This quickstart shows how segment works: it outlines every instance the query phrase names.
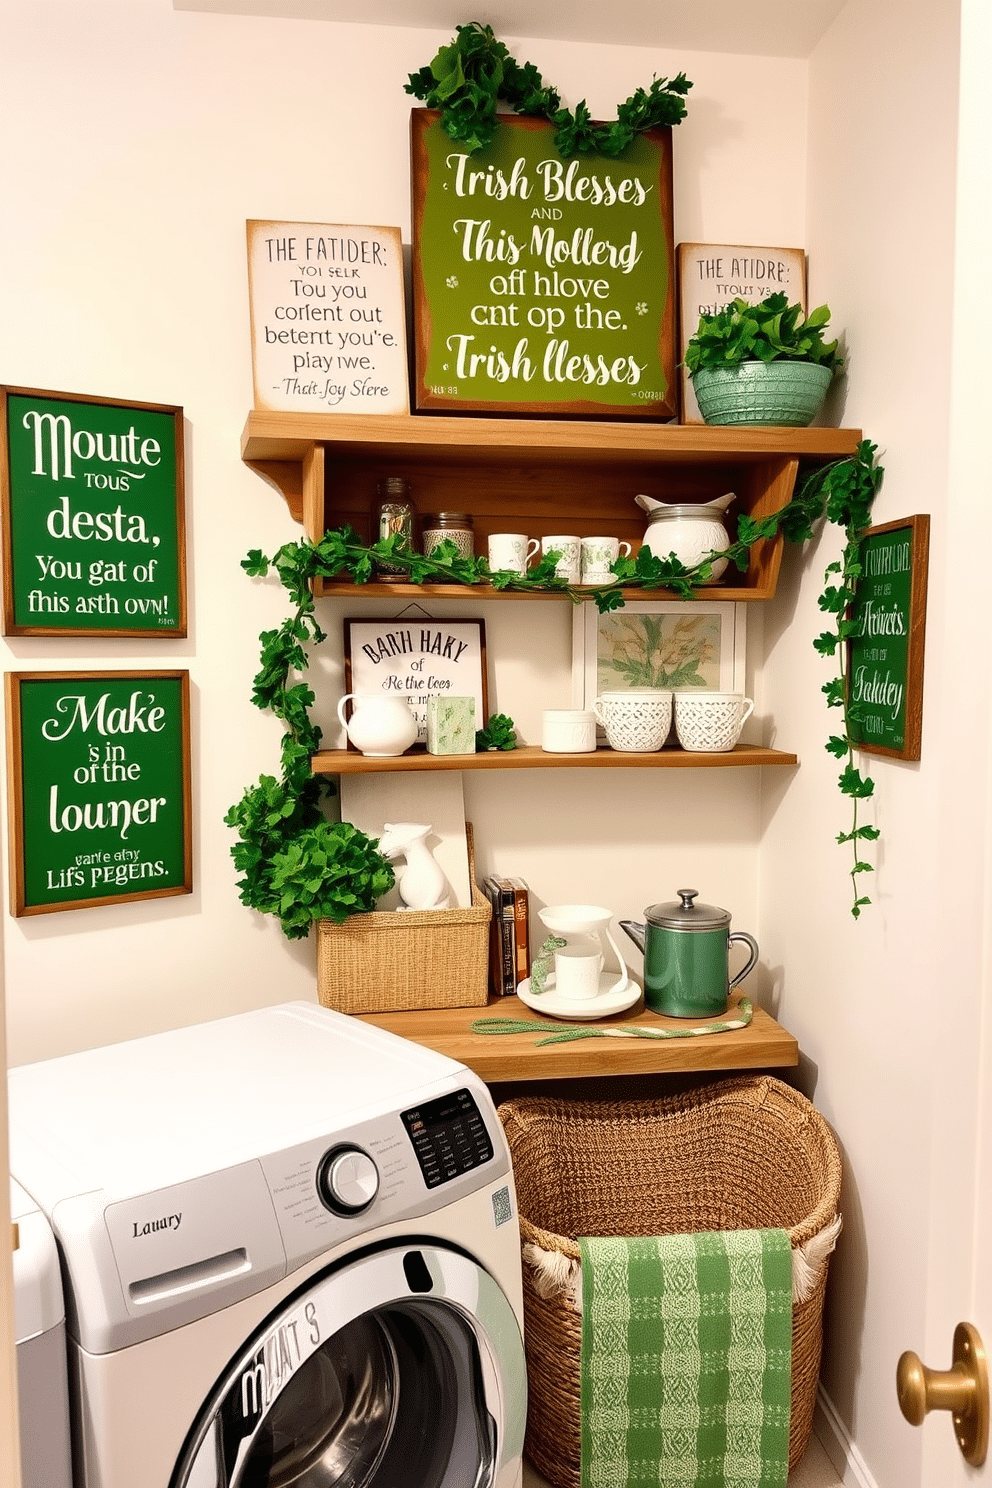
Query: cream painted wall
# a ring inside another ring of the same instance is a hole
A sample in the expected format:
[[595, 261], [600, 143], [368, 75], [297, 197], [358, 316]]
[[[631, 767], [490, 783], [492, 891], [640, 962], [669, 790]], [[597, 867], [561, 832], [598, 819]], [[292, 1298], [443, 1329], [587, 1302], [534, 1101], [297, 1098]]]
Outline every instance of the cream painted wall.
[[[10, 1059], [18, 1063], [314, 992], [314, 945], [293, 945], [237, 902], [224, 811], [248, 782], [277, 764], [278, 727], [248, 704], [259, 632], [284, 614], [281, 590], [244, 577], [238, 563], [249, 545], [268, 550], [299, 534], [278, 496], [239, 461], [239, 436], [252, 398], [243, 222], [249, 217], [398, 224], [409, 239], [406, 74], [427, 61], [446, 34], [173, 12], [168, 0], [66, 4], [4, 0], [0, 90], [8, 149], [4, 177], [3, 382], [181, 404], [187, 418], [191, 627], [189, 642], [12, 639], [3, 645], [5, 668], [188, 665], [192, 680], [196, 887], [188, 898], [6, 920], [3, 929]], [[624, 772], [598, 777], [516, 773], [470, 780], [465, 793], [476, 828], [480, 871], [513, 870], [529, 878], [538, 902], [581, 894], [633, 916], [689, 879], [747, 929], [756, 919], [760, 779], [747, 771], [684, 779]], [[634, 87], [684, 67], [695, 83], [689, 120], [676, 135], [676, 238], [795, 243], [803, 240], [806, 66], [795, 60], [750, 58], [746, 72], [723, 56], [528, 42], [520, 45], [573, 103], [585, 95], [594, 113], [609, 114]], [[569, 701], [571, 617], [567, 607], [504, 604], [486, 612], [494, 701], [536, 741], [541, 707]], [[318, 664], [326, 720], [341, 687], [339, 646], [332, 642]], [[755, 193], [747, 170], [786, 189]], [[333, 634], [343, 609], [328, 603], [323, 615]]]
[[[950, 578], [949, 563], [964, 561], [976, 532], [978, 493], [951, 483], [954, 254], [958, 5], [935, 7], [924, 0], [851, 0], [811, 59], [807, 235], [813, 301], [828, 299], [846, 328], [850, 356], [845, 415], [842, 393], [834, 410], [841, 422], [860, 424], [878, 444], [887, 475], [874, 512], [877, 522], [926, 511], [932, 518], [923, 750], [920, 764], [862, 758], [877, 786], [870, 814], [882, 831], [877, 871], [861, 884], [875, 902], [856, 924], [850, 915], [845, 853], [832, 839], [850, 820], [834, 783], [840, 768], [822, 749], [830, 718], [795, 681], [831, 673], [810, 647], [825, 622], [815, 603], [822, 568], [840, 552], [836, 537], [819, 542], [767, 624], [766, 684], [783, 735], [797, 742], [803, 764], [793, 787], [766, 811], [761, 853], [759, 934], [770, 963], [784, 967], [780, 1013], [805, 1050], [807, 1088], [838, 1131], [845, 1154], [844, 1233], [832, 1279], [823, 1381], [833, 1404], [878, 1485], [947, 1482], [926, 1468], [926, 1450], [954, 1451], [948, 1422], [913, 1432], [898, 1413], [894, 1384], [895, 1360], [908, 1347], [943, 1368], [954, 1323], [967, 1306], [968, 1220], [963, 1211], [972, 1181], [985, 793], [986, 685], [961, 637], [984, 631], [985, 596]], [[943, 1315], [928, 1344], [928, 1313], [936, 1291], [956, 1291], [958, 1312]]]

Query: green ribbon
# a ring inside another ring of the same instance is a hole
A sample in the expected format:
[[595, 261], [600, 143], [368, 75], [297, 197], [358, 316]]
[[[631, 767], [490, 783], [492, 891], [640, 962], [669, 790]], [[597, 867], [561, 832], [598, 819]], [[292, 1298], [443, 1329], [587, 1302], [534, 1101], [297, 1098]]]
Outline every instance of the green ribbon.
[[541, 1019], [522, 1020], [492, 1017], [475, 1020], [470, 1024], [470, 1031], [482, 1035], [502, 1035], [528, 1033], [541, 1028], [554, 1028], [560, 1030], [553, 1034], [536, 1040], [535, 1047], [589, 1038], [608, 1037], [622, 1038], [677, 1039], [697, 1037], [745, 1028], [752, 1022], [753, 1004], [746, 998], [742, 997], [737, 1007], [738, 1017], [687, 1028], [675, 1029], [652, 1029], [639, 1026], [619, 1027], [582, 1027], [562, 1030], [558, 1022]]

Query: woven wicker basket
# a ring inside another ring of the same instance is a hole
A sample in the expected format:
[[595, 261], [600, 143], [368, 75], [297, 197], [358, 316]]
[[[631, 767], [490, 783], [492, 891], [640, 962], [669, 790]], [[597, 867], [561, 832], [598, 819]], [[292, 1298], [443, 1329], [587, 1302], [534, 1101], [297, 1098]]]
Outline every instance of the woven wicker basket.
[[339, 926], [328, 920], [317, 921], [317, 988], [320, 1005], [351, 1014], [485, 1005], [488, 995], [489, 926], [493, 909], [476, 884], [472, 827], [466, 823], [472, 905], [445, 910], [415, 911], [377, 911], [352, 916]]
[[[579, 1236], [637, 1236], [753, 1228], [785, 1228], [792, 1242], [795, 1276], [797, 1255], [832, 1249], [840, 1192], [841, 1167], [836, 1142], [826, 1122], [806, 1098], [773, 1077], [747, 1076], [718, 1081], [692, 1093], [651, 1101], [565, 1101], [526, 1096], [498, 1107], [513, 1159], [523, 1251], [525, 1331], [529, 1394], [525, 1455], [555, 1488], [578, 1488], [580, 1480], [580, 1367], [581, 1315], [572, 1298], [581, 1295]], [[826, 1253], [816, 1261], [805, 1301], [794, 1303], [789, 1469], [803, 1457], [811, 1434], [822, 1343], [822, 1314], [828, 1267]], [[559, 1285], [549, 1286], [548, 1275], [557, 1273]]]

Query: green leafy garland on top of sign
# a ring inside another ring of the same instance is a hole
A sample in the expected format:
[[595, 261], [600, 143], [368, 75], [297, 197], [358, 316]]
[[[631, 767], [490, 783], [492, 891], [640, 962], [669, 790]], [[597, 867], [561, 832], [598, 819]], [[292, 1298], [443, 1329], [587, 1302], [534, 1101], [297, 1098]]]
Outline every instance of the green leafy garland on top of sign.
[[[261, 667], [254, 679], [252, 703], [275, 714], [284, 723], [281, 778], [264, 775], [226, 813], [225, 822], [239, 833], [231, 852], [241, 877], [237, 886], [244, 905], [278, 916], [288, 938], [306, 937], [313, 919], [326, 916], [339, 922], [352, 913], [369, 910], [391, 882], [389, 865], [378, 855], [375, 842], [344, 823], [328, 824], [319, 805], [331, 782], [312, 773], [311, 756], [320, 748], [321, 732], [308, 715], [315, 696], [305, 682], [290, 683], [290, 673], [305, 674], [308, 667], [307, 645], [326, 639], [316, 619], [311, 581], [344, 579], [360, 585], [372, 581], [376, 558], [404, 567], [411, 583], [491, 584], [494, 589], [561, 591], [577, 602], [592, 598], [602, 613], [624, 607], [624, 589], [663, 589], [690, 599], [712, 571], [708, 558], [689, 569], [672, 556], [660, 561], [643, 546], [635, 559], [617, 559], [612, 583], [597, 589], [574, 589], [553, 574], [558, 555], [549, 552], [524, 576], [492, 572], [484, 559], [465, 559], [452, 542], [444, 543], [428, 557], [404, 549], [396, 536], [366, 546], [348, 526], [327, 532], [318, 543], [294, 542], [282, 545], [270, 561], [256, 548], [241, 563], [249, 577], [265, 577], [272, 566], [291, 598], [295, 611], [275, 630], [262, 632]], [[876, 827], [858, 822], [859, 803], [873, 795], [874, 783], [856, 768], [849, 728], [858, 713], [850, 699], [845, 672], [846, 644], [852, 629], [848, 614], [860, 574], [858, 545], [883, 475], [874, 444], [864, 439], [855, 454], [814, 470], [784, 509], [758, 520], [740, 516], [737, 541], [726, 554], [743, 570], [751, 544], [783, 534], [788, 541], [805, 542], [822, 516], [845, 531], [843, 559], [827, 568], [819, 605], [836, 623], [813, 642], [820, 654], [839, 656], [839, 675], [822, 686], [829, 706], [843, 709], [843, 732], [828, 739], [827, 751], [846, 762], [837, 784], [853, 805], [853, 825], [836, 840], [853, 847], [854, 918], [871, 899], [858, 893], [859, 876], [873, 868], [859, 857], [859, 844], [879, 838]], [[477, 740], [477, 747], [512, 748], [512, 721], [496, 714]]]
[[662, 125], [677, 125], [686, 115], [684, 97], [692, 86], [683, 73], [672, 79], [654, 79], [648, 89], [638, 88], [617, 110], [617, 120], [609, 124], [593, 124], [584, 100], [576, 106], [574, 113], [561, 106], [559, 92], [546, 84], [532, 63], [518, 64], [488, 26], [475, 22], [459, 26], [451, 43], [441, 47], [431, 64], [410, 75], [404, 90], [442, 113], [442, 125], [451, 138], [474, 152], [491, 144], [498, 124], [497, 103], [502, 101], [519, 114], [549, 120], [556, 126], [556, 146], [562, 158], [586, 152], [612, 158], [621, 156], [638, 133]]

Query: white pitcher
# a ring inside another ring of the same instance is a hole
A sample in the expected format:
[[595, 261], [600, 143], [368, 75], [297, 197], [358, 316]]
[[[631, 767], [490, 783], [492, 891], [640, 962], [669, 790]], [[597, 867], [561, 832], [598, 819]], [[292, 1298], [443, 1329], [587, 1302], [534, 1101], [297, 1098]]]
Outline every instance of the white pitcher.
[[[410, 709], [409, 700], [405, 695], [367, 694], [352, 693], [344, 696], [337, 705], [337, 716], [351, 743], [363, 754], [372, 757], [386, 757], [399, 756], [417, 740], [418, 725]], [[345, 718], [345, 704], [350, 700], [354, 703], [350, 719]]]

